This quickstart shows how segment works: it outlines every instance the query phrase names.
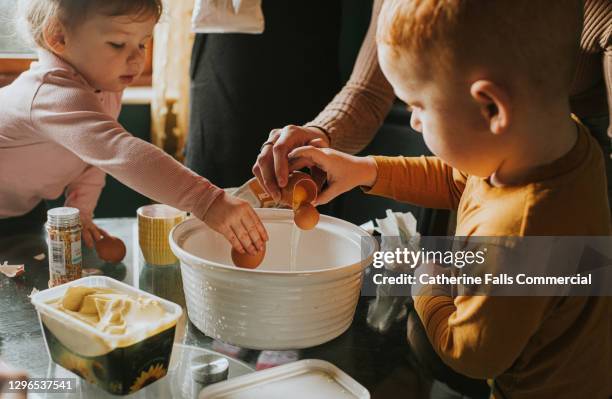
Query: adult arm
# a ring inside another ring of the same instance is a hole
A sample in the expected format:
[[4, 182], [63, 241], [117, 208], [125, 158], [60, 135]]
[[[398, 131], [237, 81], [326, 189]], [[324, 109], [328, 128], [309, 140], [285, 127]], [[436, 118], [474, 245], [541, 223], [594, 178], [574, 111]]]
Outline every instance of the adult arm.
[[383, 122], [393, 103], [395, 96], [392, 88], [382, 73], [378, 62], [376, 44], [376, 35], [377, 21], [383, 0], [375, 0], [373, 7], [372, 16], [368, 30], [361, 47], [350, 79], [343, 88], [318, 116], [305, 126], [314, 126], [324, 129], [331, 139], [331, 146], [341, 151], [353, 154], [359, 152], [368, 145]]

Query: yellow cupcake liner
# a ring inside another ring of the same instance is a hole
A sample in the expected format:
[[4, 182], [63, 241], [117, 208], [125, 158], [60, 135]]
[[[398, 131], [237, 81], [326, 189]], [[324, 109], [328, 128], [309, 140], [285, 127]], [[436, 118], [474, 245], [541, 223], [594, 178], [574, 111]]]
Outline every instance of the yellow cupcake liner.
[[152, 265], [169, 265], [178, 262], [178, 260], [171, 250], [169, 244], [169, 234], [173, 227], [185, 220], [186, 216], [184, 213], [171, 218], [160, 218], [144, 216], [138, 213], [138, 228], [139, 244], [144, 258], [147, 264]]

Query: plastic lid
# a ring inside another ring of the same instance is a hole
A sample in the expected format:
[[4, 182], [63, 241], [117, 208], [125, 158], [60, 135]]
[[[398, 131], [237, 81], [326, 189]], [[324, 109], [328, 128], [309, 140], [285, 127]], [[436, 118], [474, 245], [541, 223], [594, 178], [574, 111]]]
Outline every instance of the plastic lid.
[[77, 225], [80, 223], [80, 212], [77, 208], [67, 207], [61, 207], [52, 209], [47, 212], [48, 222], [49, 226], [56, 227], [69, 227]]
[[199, 399], [262, 399], [279, 398], [306, 399], [318, 398], [333, 399], [370, 399], [370, 392], [347, 374], [331, 363], [322, 360], [312, 359], [306, 359], [230, 379], [207, 387], [200, 392]]

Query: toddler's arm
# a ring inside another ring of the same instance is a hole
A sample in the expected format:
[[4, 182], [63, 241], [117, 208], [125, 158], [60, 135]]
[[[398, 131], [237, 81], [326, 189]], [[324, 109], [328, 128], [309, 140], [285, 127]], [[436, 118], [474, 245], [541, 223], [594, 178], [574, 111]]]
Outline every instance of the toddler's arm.
[[[131, 135], [115, 120], [103, 111], [95, 94], [86, 92], [70, 79], [42, 85], [33, 103], [31, 117], [32, 123], [37, 132], [49, 139], [63, 146], [78, 156], [85, 162], [106, 172], [140, 193], [154, 200], [191, 212], [199, 218], [203, 218], [210, 205], [222, 191], [207, 180], [190, 171], [163, 151], [148, 143]], [[49, 79], [57, 80], [62, 77], [54, 76]], [[57, 99], [59, 92], [62, 97]]]
[[[224, 192], [206, 179], [191, 171], [160, 149], [131, 135], [111, 116], [104, 112], [96, 94], [71, 78], [59, 72], [47, 76], [32, 103], [31, 114], [31, 123], [37, 133], [65, 147], [86, 162], [108, 173], [127, 186], [154, 200], [190, 212], [224, 235], [238, 251], [255, 252], [253, 244], [266, 240], [265, 230], [253, 210], [224, 196]], [[208, 209], [214, 209], [210, 215]]]
[[508, 369], [519, 356], [553, 306], [554, 298], [548, 297], [459, 296], [454, 299], [446, 296], [416, 296], [414, 301], [415, 309], [422, 321], [432, 346], [443, 361], [455, 370], [469, 377], [482, 379], [496, 377]]
[[326, 172], [329, 186], [326, 190], [322, 192], [317, 200], [318, 204], [326, 203], [335, 197], [357, 186], [364, 186], [367, 193], [388, 197], [401, 201], [411, 202], [426, 207], [456, 209], [465, 186], [467, 176], [452, 168], [436, 157], [355, 157], [332, 149], [307, 146], [296, 149], [289, 154], [291, 170], [299, 169], [303, 167], [315, 165]]
[[289, 169], [294, 170], [306, 167], [316, 166], [326, 172], [328, 185], [326, 189], [321, 192], [314, 203], [316, 205], [324, 204], [341, 194], [357, 186], [372, 186], [376, 180], [376, 165], [372, 157], [358, 157], [327, 148], [316, 148], [312, 146], [307, 146], [294, 149], [289, 155]]
[[83, 229], [83, 240], [86, 246], [90, 248], [93, 247], [94, 243], [100, 239], [101, 234], [97, 227], [93, 222], [93, 214], [102, 190], [105, 184], [105, 173], [96, 167], [88, 166], [81, 175], [67, 186], [65, 194], [66, 197], [65, 206], [78, 208], [80, 212]]
[[375, 156], [378, 173], [376, 184], [366, 193], [392, 198], [396, 200], [407, 202], [430, 208], [457, 209], [462, 194], [465, 187], [467, 176], [446, 164], [437, 157], [428, 157], [424, 156], [418, 157], [391, 157]]
[[105, 173], [101, 170], [92, 166], [88, 166], [79, 177], [67, 186], [65, 194], [66, 197], [65, 206], [79, 208], [82, 218], [92, 219], [95, 208], [102, 190], [105, 184]]

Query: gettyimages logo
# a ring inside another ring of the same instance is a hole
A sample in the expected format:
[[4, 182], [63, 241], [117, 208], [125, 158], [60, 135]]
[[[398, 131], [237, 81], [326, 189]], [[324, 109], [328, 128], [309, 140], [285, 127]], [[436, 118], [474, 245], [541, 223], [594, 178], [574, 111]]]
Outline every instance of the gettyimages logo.
[[410, 296], [414, 285], [428, 285], [433, 289], [459, 295], [516, 296], [612, 296], [612, 236], [588, 236], [478, 237], [426, 236], [418, 237], [418, 241], [395, 236], [382, 236], [381, 241], [381, 250], [362, 255], [372, 258], [372, 265], [365, 272], [362, 294], [366, 296], [379, 296], [382, 286], [388, 295]]
[[416, 251], [405, 248], [398, 248], [393, 251], [378, 251], [374, 253], [373, 260], [373, 267], [378, 269], [383, 267], [387, 264], [404, 265], [413, 269], [421, 264], [431, 263], [443, 266], [453, 266], [457, 268], [462, 268], [465, 266], [476, 264], [481, 265], [485, 263], [485, 256], [487, 252], [487, 248], [472, 251], [468, 250], [463, 251], [461, 250], [454, 251], [428, 250], [422, 248]]

